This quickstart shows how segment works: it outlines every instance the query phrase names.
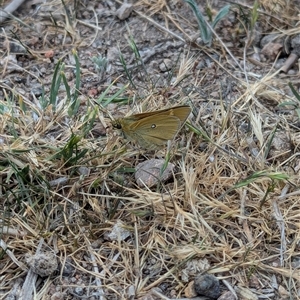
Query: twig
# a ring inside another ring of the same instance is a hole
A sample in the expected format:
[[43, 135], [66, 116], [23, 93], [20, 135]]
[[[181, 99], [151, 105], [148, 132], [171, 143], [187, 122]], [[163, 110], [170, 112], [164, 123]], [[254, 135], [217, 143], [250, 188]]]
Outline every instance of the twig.
[[[85, 239], [88, 246], [89, 254], [90, 254], [91, 260], [90, 260], [93, 266], [94, 272], [100, 275], [99, 268], [98, 268], [95, 255], [94, 255], [91, 247], [90, 242], [85, 235]], [[95, 280], [96, 284], [98, 287], [99, 299], [102, 300], [106, 300], [105, 294], [103, 289], [102, 288], [102, 283], [100, 277], [101, 276], [96, 276]]]
[[[287, 246], [286, 248], [285, 230], [284, 219], [279, 208], [278, 203], [278, 198], [276, 198], [272, 200], [272, 203], [274, 211], [274, 215], [281, 234], [280, 235], [281, 242], [280, 253], [280, 266], [282, 267], [284, 264], [284, 253], [286, 253]], [[289, 185], [286, 185], [283, 189], [281, 193], [280, 197], [283, 197], [287, 192], [289, 188]]]
[[18, 9], [18, 7], [26, 0], [16, 0], [14, 1], [13, 1], [2, 10], [1, 8], [0, 11], [0, 24], [4, 22], [14, 11]]
[[298, 55], [294, 53], [291, 53], [287, 59], [284, 64], [280, 69], [281, 72], [287, 73], [288, 71], [294, 64], [297, 60], [298, 59]]
[[[22, 287], [21, 295], [21, 299], [24, 300], [29, 300], [33, 299], [33, 290], [35, 290], [35, 283], [37, 279], [38, 275], [30, 268], [28, 272], [24, 283]], [[36, 250], [36, 254], [39, 254], [41, 250], [44, 241], [43, 237], [40, 241], [38, 246]]]
[[23, 263], [18, 261], [18, 260], [10, 250], [9, 251], [7, 245], [1, 238], [0, 241], [0, 246], [10, 258], [11, 260], [23, 270], [26, 271], [28, 270], [26, 266]]

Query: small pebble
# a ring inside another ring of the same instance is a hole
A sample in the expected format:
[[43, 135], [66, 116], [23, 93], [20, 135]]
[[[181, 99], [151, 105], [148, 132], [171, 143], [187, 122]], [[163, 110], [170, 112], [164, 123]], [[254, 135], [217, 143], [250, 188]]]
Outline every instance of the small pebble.
[[219, 281], [215, 276], [208, 274], [203, 274], [196, 276], [194, 282], [194, 287], [197, 294], [200, 295], [206, 296], [213, 299], [217, 299], [220, 295], [220, 286]]
[[123, 20], [127, 19], [130, 15], [133, 9], [133, 5], [129, 3], [124, 2], [121, 6], [116, 12], [117, 17], [121, 20]]
[[165, 162], [165, 160], [163, 159], [151, 159], [146, 161], [145, 161], [137, 165], [136, 169], [135, 178], [137, 182], [138, 186], [143, 187], [145, 186], [150, 187], [154, 186], [158, 184], [158, 182], [164, 182], [171, 178], [175, 165], [169, 162], [166, 168], [162, 174], [160, 174], [162, 169]]
[[58, 265], [56, 257], [54, 253], [50, 252], [46, 252], [44, 253], [37, 254], [30, 256], [29, 255], [25, 258], [27, 263], [31, 268], [33, 272], [43, 277], [51, 275], [58, 267]]

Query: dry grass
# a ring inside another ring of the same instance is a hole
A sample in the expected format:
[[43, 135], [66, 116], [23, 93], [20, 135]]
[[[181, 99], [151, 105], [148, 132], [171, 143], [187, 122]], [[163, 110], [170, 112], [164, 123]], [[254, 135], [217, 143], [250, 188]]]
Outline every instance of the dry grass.
[[[102, 89], [108, 91], [99, 108], [92, 99], [81, 99], [79, 110], [75, 113], [64, 88], [57, 93], [58, 102], [41, 107], [40, 100], [21, 94], [18, 86], [12, 88], [2, 80], [0, 84], [7, 97], [0, 99], [0, 207], [1, 245], [0, 298], [11, 293], [19, 295], [23, 285], [16, 280], [27, 276], [26, 256], [41, 252], [54, 252], [59, 263], [57, 272], [31, 284], [37, 287], [36, 299], [48, 299], [59, 291], [63, 299], [75, 299], [76, 288], [83, 288], [84, 295], [94, 293], [97, 299], [129, 299], [132, 294], [139, 299], [146, 299], [156, 287], [161, 289], [157, 292], [172, 298], [184, 297], [184, 289], [196, 274], [207, 271], [222, 280], [224, 290], [232, 287], [241, 299], [257, 299], [260, 295], [270, 299], [299, 299], [299, 227], [300, 221], [299, 172], [299, 120], [294, 107], [278, 106], [288, 101], [297, 102], [288, 87], [289, 77], [281, 77], [271, 69], [256, 76], [239, 68], [219, 41], [212, 49], [201, 48], [181, 54], [176, 68], [172, 70], [173, 80], [169, 86], [157, 88], [149, 76], [138, 82], [140, 89], [134, 89], [131, 84], [122, 95], [132, 95], [137, 101], [125, 111], [153, 110], [185, 103], [190, 104], [193, 111], [185, 127], [173, 142], [169, 160], [176, 165], [173, 179], [152, 189], [137, 187], [132, 173], [137, 163], [154, 156], [166, 157], [166, 148], [153, 153], [124, 142], [116, 133], [105, 127], [110, 123], [109, 114], [120, 114], [119, 105], [113, 104], [119, 87], [117, 83]], [[164, 11], [165, 24], [173, 21], [168, 2], [164, 1], [139, 1], [135, 8], [144, 12], [149, 9], [148, 17]], [[217, 53], [222, 59], [210, 60], [210, 66], [197, 67], [204, 53], [214, 58]], [[61, 33], [75, 37], [76, 25], [71, 29], [59, 27], [49, 35]], [[125, 77], [125, 83], [136, 82], [137, 77]], [[72, 70], [78, 76], [74, 62], [72, 67], [67, 66], [65, 72]], [[48, 86], [48, 93], [55, 95], [55, 89]], [[24, 74], [37, 75], [24, 68]], [[9, 62], [1, 74], [8, 71]], [[105, 106], [108, 95], [112, 97]], [[178, 26], [179, 16], [174, 24]], [[247, 292], [248, 298], [241, 295]]]

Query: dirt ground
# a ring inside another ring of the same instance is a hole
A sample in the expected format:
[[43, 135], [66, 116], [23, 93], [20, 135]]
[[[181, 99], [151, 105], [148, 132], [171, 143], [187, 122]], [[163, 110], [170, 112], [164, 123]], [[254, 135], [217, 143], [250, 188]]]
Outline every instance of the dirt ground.
[[[256, 8], [254, 1], [195, 1], [210, 23], [227, 4], [231, 9], [214, 28], [211, 42], [203, 43], [195, 14], [189, 5], [182, 0], [98, 1], [47, 1], [31, 0], [24, 3], [1, 23], [0, 44], [0, 229], [0, 299], [7, 299], [208, 299], [300, 299], [299, 244], [300, 205], [299, 192], [299, 135], [300, 121], [298, 51], [300, 6], [297, 1], [259, 1]], [[121, 133], [111, 127], [111, 120], [144, 111], [153, 111], [188, 104], [192, 111], [186, 124], [175, 138], [169, 152], [164, 148], [153, 151], [142, 147], [133, 142], [128, 144]], [[170, 163], [170, 176], [160, 178], [160, 183], [140, 185], [136, 176], [139, 163], [160, 158]], [[69, 93], [78, 101], [70, 104]], [[3, 9], [10, 1], [5, 1], [0, 4]]]

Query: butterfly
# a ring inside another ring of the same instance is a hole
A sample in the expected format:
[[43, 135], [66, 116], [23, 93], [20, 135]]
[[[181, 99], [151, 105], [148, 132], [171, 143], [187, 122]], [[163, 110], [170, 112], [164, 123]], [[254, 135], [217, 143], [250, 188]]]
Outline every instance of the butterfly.
[[191, 112], [190, 106], [186, 105], [172, 107], [167, 109], [150, 112], [141, 113], [118, 119], [113, 122], [113, 127], [122, 130], [127, 139], [137, 141], [142, 147], [153, 148], [166, 144], [168, 140], [172, 140], [183, 125]]

